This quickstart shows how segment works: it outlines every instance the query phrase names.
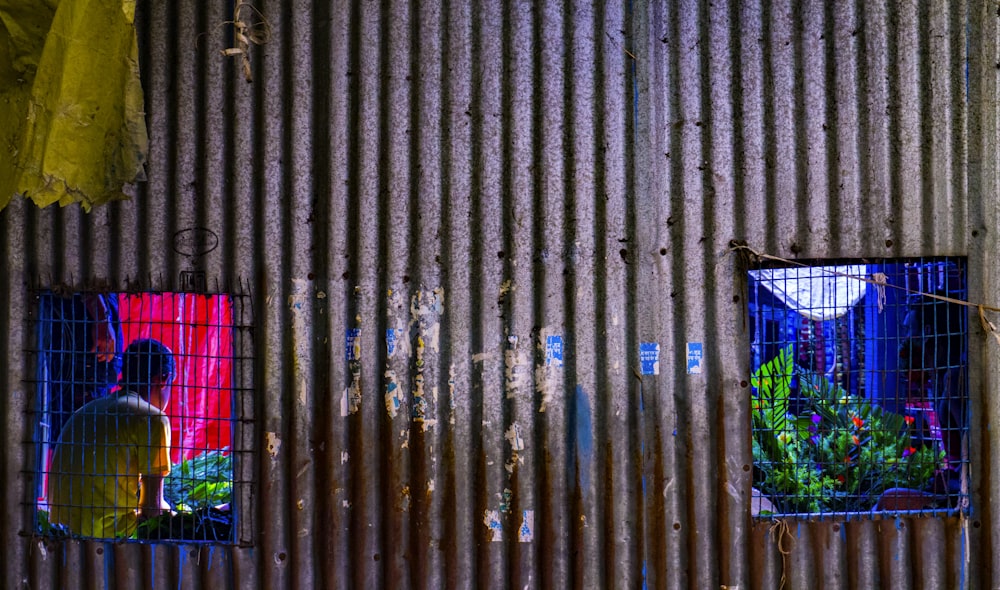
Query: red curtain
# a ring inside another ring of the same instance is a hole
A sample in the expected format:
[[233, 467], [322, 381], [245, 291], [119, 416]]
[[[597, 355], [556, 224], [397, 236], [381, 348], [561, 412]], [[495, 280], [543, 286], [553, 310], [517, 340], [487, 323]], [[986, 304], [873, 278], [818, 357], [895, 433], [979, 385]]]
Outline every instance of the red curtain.
[[119, 297], [120, 314], [124, 341], [123, 349], [136, 339], [151, 338], [159, 340], [174, 352], [177, 366], [177, 378], [172, 387], [171, 399], [165, 411], [170, 417], [172, 429], [172, 461], [176, 463], [206, 451], [231, 447], [233, 349], [232, 300], [226, 295], [204, 295], [180, 293], [136, 294], [121, 293]]

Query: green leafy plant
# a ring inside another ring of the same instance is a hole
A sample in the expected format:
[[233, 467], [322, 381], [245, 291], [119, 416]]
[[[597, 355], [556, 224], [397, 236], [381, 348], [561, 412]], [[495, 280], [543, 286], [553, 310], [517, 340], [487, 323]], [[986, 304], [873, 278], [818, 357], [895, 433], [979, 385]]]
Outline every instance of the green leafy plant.
[[136, 537], [140, 539], [174, 539], [194, 541], [231, 541], [232, 518], [230, 510], [218, 510], [217, 506], [230, 504], [232, 491], [233, 471], [231, 454], [225, 449], [205, 452], [174, 466], [164, 481], [164, 497], [174, 510], [174, 514], [165, 514], [143, 521], [137, 528]]
[[754, 437], [754, 456], [758, 457], [758, 446], [761, 454], [784, 463], [788, 458], [787, 450], [779, 439], [780, 434], [785, 433], [788, 423], [788, 406], [793, 368], [791, 347], [786, 347], [773, 359], [761, 366], [751, 378], [751, 383], [756, 393], [752, 401], [753, 430], [771, 432], [773, 436]]
[[177, 511], [191, 511], [218, 505], [230, 502], [233, 476], [232, 457], [227, 448], [204, 452], [175, 466], [164, 481], [164, 497]]
[[[795, 367], [791, 360], [791, 347], [787, 347], [754, 374], [753, 427], [754, 483], [782, 513], [807, 513], [869, 510], [876, 505], [881, 494], [891, 488], [923, 489], [943, 463], [944, 453], [929, 446], [913, 447], [912, 418], [886, 411], [864, 398], [849, 394], [820, 375]], [[799, 415], [789, 414], [789, 399], [793, 375], [797, 378], [804, 409]]]

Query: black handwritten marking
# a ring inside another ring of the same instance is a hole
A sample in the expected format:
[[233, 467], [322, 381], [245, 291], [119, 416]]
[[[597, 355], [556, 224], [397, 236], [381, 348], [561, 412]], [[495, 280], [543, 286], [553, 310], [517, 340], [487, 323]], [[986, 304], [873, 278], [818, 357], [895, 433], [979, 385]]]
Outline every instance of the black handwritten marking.
[[174, 235], [174, 251], [179, 254], [186, 256], [194, 257], [203, 256], [215, 250], [219, 244], [219, 239], [217, 234], [208, 228], [198, 227], [193, 227], [177, 231]]

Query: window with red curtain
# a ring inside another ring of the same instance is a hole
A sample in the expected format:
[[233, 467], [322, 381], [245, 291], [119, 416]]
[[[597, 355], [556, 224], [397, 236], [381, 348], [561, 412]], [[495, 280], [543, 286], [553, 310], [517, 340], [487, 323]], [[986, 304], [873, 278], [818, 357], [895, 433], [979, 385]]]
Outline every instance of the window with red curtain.
[[221, 450], [231, 447], [232, 389], [233, 360], [232, 303], [227, 295], [205, 295], [186, 293], [123, 293], [118, 295], [124, 349], [136, 339], [151, 338], [161, 341], [173, 351], [177, 367], [177, 378], [173, 385], [170, 402], [164, 410], [171, 419], [173, 445], [170, 458], [175, 464], [209, 450]]
[[[251, 538], [252, 524], [245, 518], [235, 519], [236, 509], [248, 500], [252, 476], [246, 454], [251, 451], [245, 430], [236, 430], [237, 398], [244, 421], [251, 401], [248, 395], [249, 299], [246, 294], [207, 294], [163, 292], [108, 292], [49, 289], [36, 291], [36, 348], [29, 351], [36, 361], [35, 445], [38, 469], [35, 485], [36, 532], [46, 535], [143, 541], [163, 540], [247, 544]], [[148, 400], [122, 395], [123, 361], [144, 357], [150, 363], [145, 370], [132, 363], [132, 378], [155, 380], [165, 369], [161, 359], [172, 357], [175, 364], [169, 399], [161, 408], [169, 420], [143, 409], [145, 401], [160, 407], [159, 389], [147, 390]], [[151, 488], [161, 502], [158, 509], [139, 505], [145, 473], [159, 486]], [[133, 351], [140, 357], [122, 354], [139, 340]], [[240, 445], [234, 445], [234, 432], [241, 432]], [[162, 480], [151, 476], [163, 472]]]

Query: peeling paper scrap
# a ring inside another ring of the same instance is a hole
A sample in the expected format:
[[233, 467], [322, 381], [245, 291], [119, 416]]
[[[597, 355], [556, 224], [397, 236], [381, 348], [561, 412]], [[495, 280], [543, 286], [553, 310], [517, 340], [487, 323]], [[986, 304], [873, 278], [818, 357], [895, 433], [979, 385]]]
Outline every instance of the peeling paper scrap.
[[524, 510], [522, 514], [522, 522], [518, 534], [518, 541], [522, 543], [533, 542], [534, 514], [534, 510]]
[[511, 509], [512, 500], [513, 496], [513, 491], [509, 488], [505, 488], [500, 496], [499, 509], [500, 513], [509, 513]]
[[532, 376], [530, 351], [518, 348], [519, 337], [511, 334], [508, 338], [508, 345], [504, 353], [506, 388], [506, 395], [508, 399], [516, 398], [518, 393], [530, 386]]
[[[443, 312], [444, 290], [439, 287], [431, 291], [417, 291], [412, 297], [410, 303], [410, 326], [419, 325], [419, 337], [425, 340], [428, 348], [435, 353], [439, 352], [440, 328], [440, 316]], [[425, 345], [422, 341], [421, 346]]]
[[500, 286], [498, 297], [498, 307], [502, 305], [508, 294], [513, 290], [512, 285], [512, 280], [508, 279], [503, 282]]
[[503, 527], [499, 512], [496, 510], [490, 510], [484, 510], [483, 524], [488, 528], [488, 540], [494, 542], [498, 542], [502, 541], [502, 537]]
[[345, 359], [348, 361], [359, 361], [361, 356], [360, 328], [352, 328], [346, 330], [345, 337]]
[[266, 432], [266, 451], [274, 458], [276, 458], [282, 442], [275, 432]]
[[538, 352], [544, 354], [545, 362], [535, 365], [534, 374], [535, 391], [540, 397], [539, 413], [545, 413], [554, 395], [561, 390], [563, 382], [563, 371], [565, 356], [565, 347], [563, 336], [550, 327], [543, 327], [537, 344]]
[[391, 419], [396, 417], [402, 404], [405, 400], [403, 391], [398, 385], [395, 372], [390, 369], [385, 371], [384, 375], [386, 384], [385, 399], [385, 404], [387, 413]]
[[395, 328], [388, 328], [386, 331], [386, 344], [387, 358], [392, 358], [397, 350], [397, 342], [402, 332], [403, 331]]
[[517, 451], [524, 450], [525, 446], [524, 441], [520, 436], [517, 424], [512, 424], [510, 428], [505, 433], [506, 440], [511, 444], [512, 450]]
[[341, 416], [344, 417], [356, 413], [360, 410], [361, 398], [360, 371], [352, 370], [352, 383], [344, 390], [341, 402]]

